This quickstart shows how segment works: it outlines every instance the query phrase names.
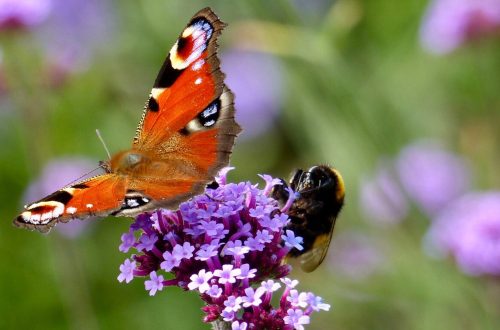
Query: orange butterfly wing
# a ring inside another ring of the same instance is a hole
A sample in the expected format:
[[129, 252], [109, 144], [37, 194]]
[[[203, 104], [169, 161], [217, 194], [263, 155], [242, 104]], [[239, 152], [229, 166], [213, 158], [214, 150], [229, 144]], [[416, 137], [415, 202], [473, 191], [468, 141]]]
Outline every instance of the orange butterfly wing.
[[121, 215], [130, 216], [160, 207], [177, 207], [179, 203], [201, 192], [207, 183], [212, 181], [217, 171], [228, 164], [235, 138], [241, 130], [234, 118], [233, 95], [223, 81], [224, 75], [220, 70], [216, 52], [217, 46], [216, 40], [225, 24], [208, 8], [204, 8], [194, 16], [183, 31], [167, 57], [156, 79], [141, 120], [131, 149], [114, 155], [106, 166], [108, 173], [60, 190], [38, 202], [28, 205], [23, 213], [13, 221], [16, 225], [46, 232], [59, 221], [67, 221], [74, 218], [92, 215]]
[[77, 218], [84, 218], [90, 216], [98, 216], [107, 215], [121, 208], [123, 202], [127, 184], [126, 178], [111, 174], [106, 174], [85, 180], [57, 191], [50, 195], [40, 200], [25, 207], [27, 209], [19, 215], [14, 221], [15, 226], [46, 232], [59, 221], [65, 222]]
[[212, 181], [217, 171], [228, 164], [235, 138], [241, 129], [234, 119], [233, 95], [223, 82], [224, 76], [219, 67], [219, 61], [216, 55], [218, 37], [225, 26], [211, 10], [207, 8], [197, 13], [188, 24], [170, 51], [156, 80], [148, 101], [133, 144], [133, 149], [137, 152], [147, 152], [155, 165], [141, 171], [130, 180], [134, 191], [141, 191], [146, 196], [152, 197], [154, 206], [175, 207], [182, 201], [201, 192], [207, 182]]

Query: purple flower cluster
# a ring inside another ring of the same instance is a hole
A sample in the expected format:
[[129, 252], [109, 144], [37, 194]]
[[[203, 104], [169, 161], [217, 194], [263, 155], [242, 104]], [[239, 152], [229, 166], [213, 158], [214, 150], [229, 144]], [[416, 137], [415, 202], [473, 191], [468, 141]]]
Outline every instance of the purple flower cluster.
[[410, 201], [424, 211], [432, 221], [428, 232], [424, 240], [424, 247], [431, 256], [440, 257], [453, 256], [463, 273], [471, 275], [489, 275], [500, 276], [500, 192], [469, 192], [471, 177], [470, 169], [466, 161], [457, 155], [447, 151], [435, 143], [419, 142], [404, 148], [393, 163], [386, 163], [379, 169], [375, 178], [364, 183], [361, 194], [362, 204], [367, 217], [380, 223], [392, 223], [406, 216], [409, 211], [408, 202]]
[[[128, 283], [135, 277], [149, 276], [144, 285], [151, 296], [169, 286], [178, 286], [186, 290], [198, 292], [206, 304], [204, 322], [224, 321], [230, 323], [233, 329], [261, 328], [286, 329], [303, 329], [303, 325], [309, 323], [310, 314], [315, 311], [328, 310], [330, 306], [322, 302], [321, 298], [311, 293], [299, 292], [294, 289], [298, 282], [284, 277], [290, 272], [290, 266], [283, 264], [284, 258], [293, 247], [300, 248], [302, 239], [284, 228], [290, 220], [285, 213], [293, 200], [293, 193], [285, 206], [281, 210], [277, 201], [268, 196], [272, 187], [280, 182], [266, 175], [260, 176], [267, 182], [263, 191], [248, 182], [234, 184], [225, 182], [228, 169], [224, 169], [217, 179], [219, 187], [215, 189], [207, 189], [205, 193], [181, 204], [178, 211], [160, 210], [139, 215], [128, 232], [123, 235], [119, 250], [125, 253], [132, 249], [138, 251], [120, 266], [119, 281]], [[276, 308], [271, 303], [273, 295], [282, 285], [272, 279], [280, 279], [286, 285]]]
[[425, 240], [426, 248], [435, 255], [440, 256], [452, 255], [463, 272], [472, 275], [500, 275], [500, 192], [469, 193], [458, 199], [441, 212], [432, 224]]
[[467, 162], [459, 156], [448, 151], [437, 143], [428, 141], [419, 141], [404, 148], [393, 162], [386, 161], [378, 168], [375, 176], [364, 180], [361, 189], [361, 204], [367, 217], [380, 223], [391, 224], [396, 223], [408, 215], [410, 201], [429, 216], [434, 216], [448, 204], [466, 192], [470, 188], [471, 174]]
[[429, 51], [436, 54], [444, 54], [452, 51], [467, 41], [483, 36], [497, 34], [500, 30], [500, 1], [496, 0], [432, 0], [424, 19], [420, 32], [421, 44]]

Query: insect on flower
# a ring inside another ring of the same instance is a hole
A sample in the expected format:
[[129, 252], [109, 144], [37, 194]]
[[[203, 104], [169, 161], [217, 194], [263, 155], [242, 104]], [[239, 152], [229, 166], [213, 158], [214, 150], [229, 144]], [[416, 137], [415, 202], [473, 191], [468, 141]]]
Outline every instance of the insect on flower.
[[[295, 199], [286, 213], [290, 218], [290, 222], [287, 226], [285, 241], [294, 247], [289, 254], [290, 257], [299, 259], [302, 269], [307, 272], [315, 270], [322, 262], [327, 254], [337, 217], [343, 205], [345, 193], [344, 182], [339, 172], [333, 168], [323, 165], [310, 167], [307, 171], [297, 170], [290, 181], [290, 186], [295, 194]], [[281, 179], [281, 183], [273, 187], [272, 196], [284, 204], [289, 200], [289, 191], [285, 182]], [[301, 250], [293, 244], [298, 242], [295, 238], [295, 234], [303, 239]]]

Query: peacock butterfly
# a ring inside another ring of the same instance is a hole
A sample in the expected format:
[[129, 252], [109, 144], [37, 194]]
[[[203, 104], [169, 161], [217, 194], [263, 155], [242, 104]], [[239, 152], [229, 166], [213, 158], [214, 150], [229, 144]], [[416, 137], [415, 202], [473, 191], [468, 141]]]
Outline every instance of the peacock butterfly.
[[175, 208], [183, 201], [202, 192], [207, 183], [211, 182], [218, 171], [228, 164], [235, 139], [241, 129], [234, 119], [233, 94], [224, 83], [224, 75], [220, 70], [217, 55], [217, 39], [225, 25], [210, 8], [205, 8], [194, 15], [171, 49], [156, 78], [134, 138], [131, 149], [120, 152], [101, 164], [106, 173], [76, 183], [59, 190], [40, 200], [26, 206], [24, 211], [14, 221], [15, 226], [47, 232], [57, 223], [90, 216], [131, 216], [161, 207]]

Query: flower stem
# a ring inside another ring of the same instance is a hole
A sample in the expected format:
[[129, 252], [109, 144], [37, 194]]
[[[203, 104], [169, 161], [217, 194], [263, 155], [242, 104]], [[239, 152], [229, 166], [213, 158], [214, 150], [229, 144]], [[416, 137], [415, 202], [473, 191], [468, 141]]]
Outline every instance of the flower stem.
[[231, 326], [229, 322], [227, 322], [220, 320], [216, 320], [211, 323], [212, 325], [212, 329], [215, 330], [230, 330], [231, 328]]

